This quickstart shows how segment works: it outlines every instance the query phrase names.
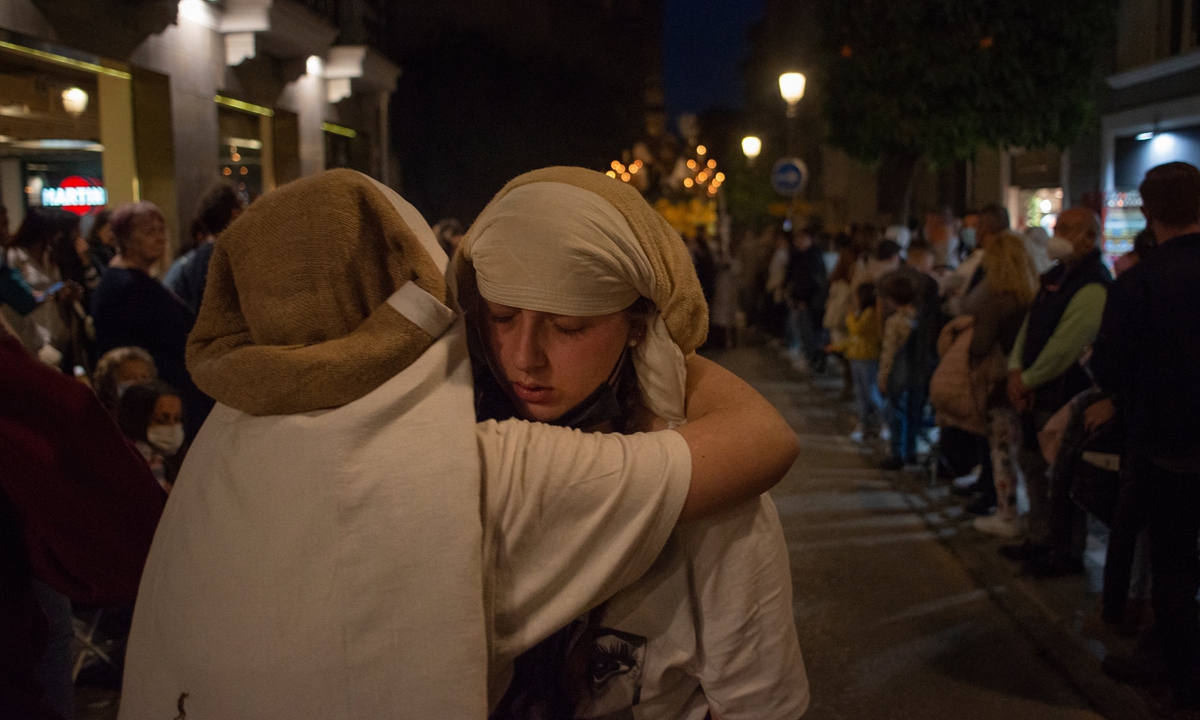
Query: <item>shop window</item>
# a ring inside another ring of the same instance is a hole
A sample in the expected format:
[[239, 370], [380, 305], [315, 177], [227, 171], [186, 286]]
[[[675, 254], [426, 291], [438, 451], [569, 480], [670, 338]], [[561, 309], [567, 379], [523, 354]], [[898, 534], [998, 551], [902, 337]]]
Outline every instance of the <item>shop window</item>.
[[224, 107], [218, 107], [219, 142], [218, 151], [221, 175], [236, 186], [244, 202], [249, 204], [264, 193], [263, 164], [263, 145], [260, 116]]
[[1106, 197], [1103, 222], [1104, 242], [1103, 250], [1105, 262], [1111, 267], [1119, 257], [1131, 251], [1137, 234], [1146, 227], [1146, 221], [1141, 211], [1142, 203], [1140, 194], [1136, 190], [1127, 192], [1111, 192]]
[[1180, 161], [1196, 164], [1200, 162], [1200, 125], [1164, 131], [1148, 131], [1115, 139], [1114, 187], [1118, 191], [1128, 191], [1138, 188], [1146, 172], [1152, 167], [1169, 162]]
[[45, 205], [63, 208], [81, 215], [97, 210], [107, 204], [107, 192], [103, 182], [103, 147], [100, 143], [98, 88], [95, 74], [49, 63], [18, 53], [0, 52], [0, 203], [8, 207], [11, 223], [18, 224], [26, 208]]

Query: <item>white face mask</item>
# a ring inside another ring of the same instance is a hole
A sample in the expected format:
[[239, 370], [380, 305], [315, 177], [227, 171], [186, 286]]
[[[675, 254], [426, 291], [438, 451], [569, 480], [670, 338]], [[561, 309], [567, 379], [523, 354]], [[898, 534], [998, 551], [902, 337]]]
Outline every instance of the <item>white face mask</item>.
[[173, 455], [177, 452], [184, 442], [184, 432], [182, 424], [172, 425], [152, 425], [147, 430], [147, 439], [150, 444], [168, 456]]
[[1048, 241], [1046, 245], [1046, 250], [1047, 254], [1051, 260], [1062, 261], [1072, 256], [1074, 252], [1074, 246], [1067, 240], [1058, 236], [1053, 236]]

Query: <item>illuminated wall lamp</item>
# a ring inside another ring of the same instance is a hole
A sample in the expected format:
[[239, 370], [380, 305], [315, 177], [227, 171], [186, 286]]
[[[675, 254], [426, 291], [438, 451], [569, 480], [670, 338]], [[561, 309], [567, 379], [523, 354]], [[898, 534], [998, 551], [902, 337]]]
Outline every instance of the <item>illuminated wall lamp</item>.
[[86, 111], [88, 105], [89, 99], [88, 93], [82, 89], [77, 87], [72, 87], [62, 91], [62, 101], [64, 109], [73, 116], [77, 117]]

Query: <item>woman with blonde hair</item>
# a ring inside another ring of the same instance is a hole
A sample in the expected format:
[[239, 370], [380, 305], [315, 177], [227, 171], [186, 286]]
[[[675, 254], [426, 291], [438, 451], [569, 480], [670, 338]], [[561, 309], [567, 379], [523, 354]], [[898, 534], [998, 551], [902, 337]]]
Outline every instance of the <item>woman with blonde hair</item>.
[[[1006, 358], [1012, 349], [1026, 313], [1038, 290], [1039, 276], [1022, 236], [1005, 230], [987, 244], [982, 262], [985, 278], [963, 300], [963, 313], [973, 318], [973, 335], [969, 351], [971, 366], [979, 366], [997, 353]], [[993, 488], [983, 488], [983, 497], [977, 501], [974, 509], [983, 511], [993, 498], [990, 491], [994, 491], [995, 513], [975, 519], [976, 530], [1009, 538], [1017, 536], [1015, 497], [1017, 478], [1016, 454], [1020, 435], [1015, 411], [1007, 399], [1001, 378], [996, 378], [987, 391], [989, 457], [981, 458], [985, 463], [990, 460], [993, 477]]]

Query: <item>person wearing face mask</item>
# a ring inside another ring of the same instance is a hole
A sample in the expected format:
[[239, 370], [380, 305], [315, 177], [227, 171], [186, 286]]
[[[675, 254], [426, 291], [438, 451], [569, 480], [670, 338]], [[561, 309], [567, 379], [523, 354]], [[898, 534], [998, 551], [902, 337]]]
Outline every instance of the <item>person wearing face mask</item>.
[[1008, 398], [1021, 417], [1022, 438], [1019, 462], [1026, 481], [1030, 503], [1028, 540], [1003, 551], [1008, 557], [1026, 561], [1026, 569], [1036, 576], [1051, 577], [1082, 571], [1082, 545], [1078, 542], [1052, 543], [1051, 511], [1049, 506], [1048, 467], [1036, 437], [1051, 415], [1076, 395], [1090, 387], [1092, 383], [1079, 362], [1099, 330], [1112, 275], [1103, 262], [1099, 247], [1102, 237], [1099, 217], [1089, 208], [1072, 208], [1059, 215], [1054, 236], [1047, 242], [1047, 253], [1057, 264], [1041, 277], [1041, 287], [1021, 328], [1009, 358], [1007, 389]]
[[117, 405], [116, 420], [123, 433], [133, 441], [146, 460], [160, 486], [165, 492], [170, 493], [184, 457], [183, 407], [178, 393], [167, 384], [156, 380], [132, 385], [121, 395]]
[[[942, 296], [947, 299], [944, 307], [947, 314], [954, 317], [961, 315], [963, 298], [982, 282], [984, 274], [982, 266], [985, 249], [989, 241], [1000, 233], [1010, 229], [1011, 223], [1009, 213], [1005, 208], [993, 204], [985, 207], [975, 214], [968, 216], [964, 222], [963, 235], [963, 246], [973, 248], [970, 255], [960, 263], [954, 271], [944, 276], [941, 283]], [[967, 224], [973, 217], [973, 226]]]
[[927, 212], [924, 222], [923, 231], [924, 238], [931, 248], [933, 268], [940, 273], [957, 267], [960, 253], [959, 225], [951, 208], [945, 206], [939, 210]]
[[[631, 435], [654, 428], [655, 417], [674, 424], [685, 424], [685, 385], [703, 359], [686, 359], [702, 341], [706, 330], [700, 281], [690, 268], [690, 259], [677, 233], [631, 188], [588, 169], [563, 167], [532, 171], [509, 183], [469, 229], [457, 259], [458, 284], [471, 338], [479, 420], [517, 417], [594, 432], [609, 430]], [[538, 613], [530, 623], [558, 631], [518, 658], [514, 680], [492, 720], [619, 717], [698, 718], [711, 711], [723, 717], [800, 717], [809, 703], [808, 683], [792, 616], [791, 582], [785, 537], [773, 501], [764, 494], [714, 518], [679, 528], [643, 579], [583, 614], [553, 625], [555, 612], [565, 608], [566, 587], [556, 593], [553, 612]], [[566, 507], [602, 509], [591, 493], [575, 493]], [[582, 538], [574, 532], [558, 541], [558, 552], [569, 556]], [[512, 638], [502, 638], [501, 652], [513, 647]]]
[[158, 373], [152, 357], [142, 348], [129, 346], [112, 349], [100, 358], [92, 375], [92, 386], [104, 407], [115, 416], [118, 400], [125, 391], [134, 385], [157, 379]]

